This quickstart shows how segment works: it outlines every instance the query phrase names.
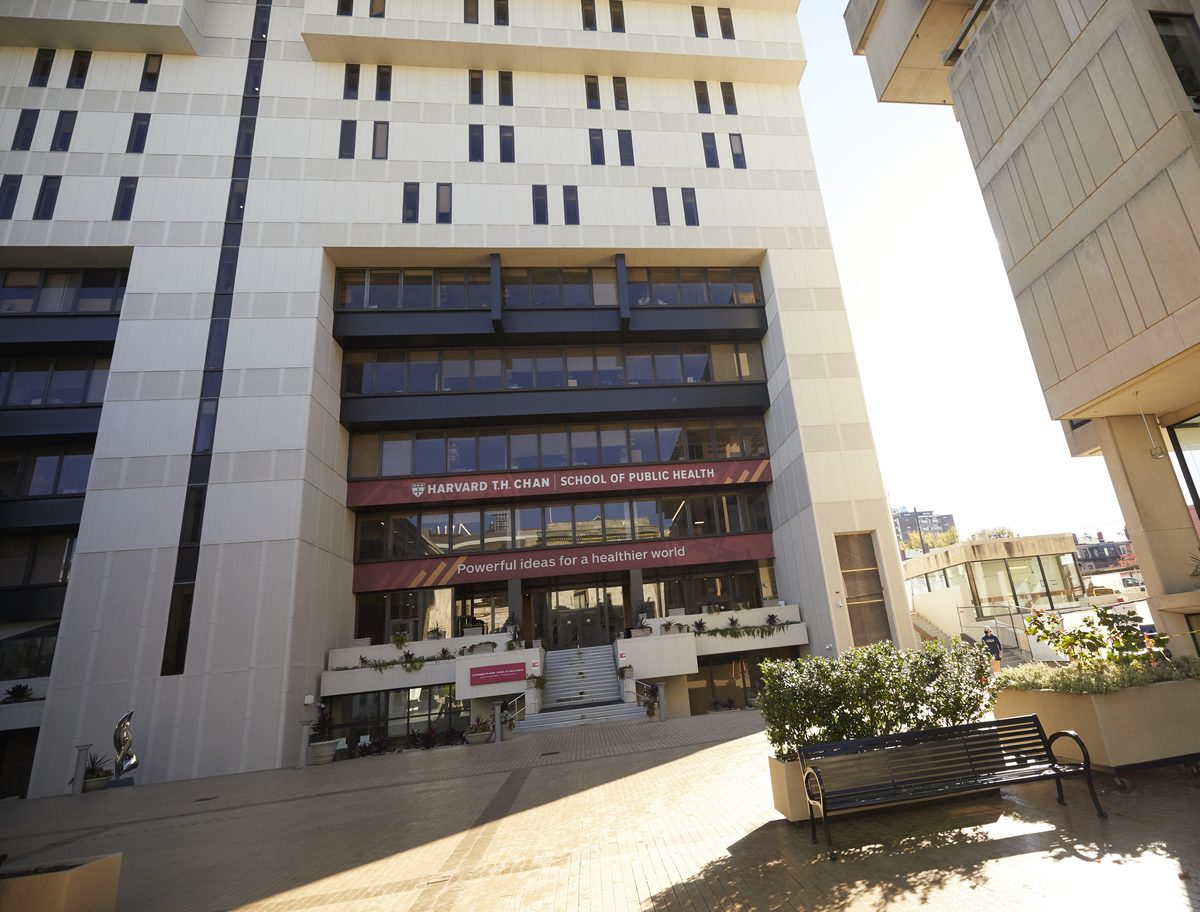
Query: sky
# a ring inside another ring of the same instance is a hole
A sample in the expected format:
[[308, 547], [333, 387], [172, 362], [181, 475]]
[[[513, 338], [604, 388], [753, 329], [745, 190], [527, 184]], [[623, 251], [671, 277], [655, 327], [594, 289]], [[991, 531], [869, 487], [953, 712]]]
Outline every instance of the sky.
[[1067, 532], [1123, 538], [1124, 522], [1102, 457], [1071, 458], [1060, 425], [1050, 419], [959, 125], [950, 106], [877, 103], [864, 57], [854, 57], [842, 19], [844, 0], [802, 0], [798, 15], [808, 60], [800, 89], [883, 478], [891, 505], [954, 514], [960, 537], [985, 527], [1008, 526], [1021, 535]]

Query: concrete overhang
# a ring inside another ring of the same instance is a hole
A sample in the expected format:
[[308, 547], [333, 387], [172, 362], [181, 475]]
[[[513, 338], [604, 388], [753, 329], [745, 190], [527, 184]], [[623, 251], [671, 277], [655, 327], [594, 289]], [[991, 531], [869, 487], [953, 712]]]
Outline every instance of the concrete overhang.
[[194, 56], [198, 55], [206, 0], [189, 0], [183, 3], [134, 3], [103, 0], [0, 0], [0, 34], [3, 44], [10, 47], [61, 48], [115, 52], [154, 53]]
[[905, 578], [909, 579], [922, 574], [964, 563], [1008, 558], [1013, 559], [1041, 555], [1075, 553], [1075, 544], [1072, 536], [1069, 532], [1037, 536], [1021, 536], [1009, 538], [961, 542], [943, 549], [939, 549], [903, 562], [902, 566]]

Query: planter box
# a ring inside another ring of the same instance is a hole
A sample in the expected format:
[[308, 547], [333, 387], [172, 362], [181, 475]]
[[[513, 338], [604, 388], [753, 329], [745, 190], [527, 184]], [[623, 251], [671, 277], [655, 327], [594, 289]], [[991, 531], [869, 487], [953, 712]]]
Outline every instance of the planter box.
[[653, 632], [653, 628], [632, 628], [630, 631], [630, 638], [650, 636]]
[[85, 779], [83, 786], [83, 793], [88, 793], [106, 789], [112, 779], [112, 775], [90, 779]]
[[772, 795], [775, 809], [791, 822], [805, 821], [809, 820], [809, 808], [803, 784], [803, 767], [799, 761], [782, 762], [772, 755], [768, 757]]
[[473, 745], [478, 745], [488, 743], [492, 738], [493, 732], [478, 732], [476, 733], [466, 733], [464, 736], [468, 744]]
[[[1074, 730], [1084, 742], [1094, 765], [1111, 769], [1200, 753], [1200, 679], [1152, 684], [1104, 694], [1073, 694], [1050, 691], [1000, 691], [994, 709], [995, 718], [1002, 718], [1036, 713], [1048, 735], [1060, 730]], [[1054, 746], [1056, 754], [1064, 760], [1082, 761], [1075, 743], [1061, 738]]]
[[[0, 909], [23, 910], [42, 912], [115, 912], [122, 855], [118, 853], [2, 869], [8, 877], [0, 880]], [[56, 867], [70, 864], [67, 870], [24, 876], [10, 876], [26, 870], [35, 870], [40, 867]]]
[[323, 765], [332, 762], [338, 743], [338, 739], [321, 742], [311, 742], [310, 746], [312, 750], [314, 765]]

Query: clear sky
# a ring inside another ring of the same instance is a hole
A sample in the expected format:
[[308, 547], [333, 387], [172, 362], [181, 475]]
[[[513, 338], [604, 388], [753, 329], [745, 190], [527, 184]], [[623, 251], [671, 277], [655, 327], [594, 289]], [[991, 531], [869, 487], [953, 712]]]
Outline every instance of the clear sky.
[[1102, 457], [1071, 458], [1060, 426], [1049, 417], [960, 128], [951, 107], [876, 102], [864, 57], [853, 56], [842, 18], [845, 0], [802, 0], [798, 16], [809, 61], [800, 87], [883, 477], [891, 505], [953, 513], [962, 537], [985, 526], [1008, 525], [1019, 534], [1070, 532], [1120, 537], [1124, 524]]

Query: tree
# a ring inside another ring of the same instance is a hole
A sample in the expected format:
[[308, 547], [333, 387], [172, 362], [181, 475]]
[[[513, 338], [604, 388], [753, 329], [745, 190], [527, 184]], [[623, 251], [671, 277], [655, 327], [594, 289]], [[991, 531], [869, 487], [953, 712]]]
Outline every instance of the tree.
[[1132, 549], [1131, 549], [1119, 557], [1118, 566], [1129, 566], [1136, 565], [1138, 562], [1136, 555]]
[[990, 528], [984, 528], [970, 536], [970, 541], [980, 541], [994, 539], [1014, 538], [1018, 535], [1009, 527], [1001, 526]]
[[[925, 547], [932, 549], [948, 547], [960, 541], [955, 527], [951, 527], [948, 531], [940, 533], [927, 532], [923, 533]], [[909, 534], [908, 538], [901, 541], [900, 546], [902, 550], [922, 550], [921, 534], [914, 530]]]

